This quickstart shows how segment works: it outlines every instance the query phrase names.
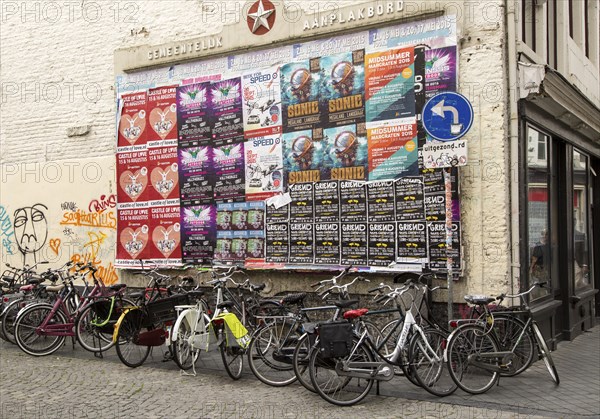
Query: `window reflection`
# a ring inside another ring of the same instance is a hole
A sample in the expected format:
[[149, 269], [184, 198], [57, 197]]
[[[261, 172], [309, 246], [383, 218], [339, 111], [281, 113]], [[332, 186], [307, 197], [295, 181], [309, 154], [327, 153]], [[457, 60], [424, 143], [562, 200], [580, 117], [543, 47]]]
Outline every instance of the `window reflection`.
[[547, 294], [551, 288], [551, 243], [549, 210], [550, 202], [549, 197], [549, 166], [548, 159], [549, 137], [528, 126], [527, 133], [528, 142], [527, 165], [528, 211], [528, 240], [529, 257], [528, 284], [545, 281], [549, 282], [549, 287], [545, 289], [536, 288], [532, 294], [532, 298], [539, 298]]
[[575, 287], [579, 288], [590, 285], [589, 264], [588, 207], [588, 158], [584, 155], [574, 148], [573, 153], [573, 238], [574, 260], [574, 273]]

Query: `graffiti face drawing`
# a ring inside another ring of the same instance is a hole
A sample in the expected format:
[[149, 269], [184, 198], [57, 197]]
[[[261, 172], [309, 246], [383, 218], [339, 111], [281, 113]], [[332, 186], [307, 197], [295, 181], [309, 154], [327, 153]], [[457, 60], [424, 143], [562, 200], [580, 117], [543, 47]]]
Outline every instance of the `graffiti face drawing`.
[[28, 259], [33, 258], [32, 264], [37, 262], [37, 255], [46, 243], [48, 234], [48, 227], [45, 212], [48, 208], [42, 204], [36, 204], [30, 207], [25, 207], [17, 209], [14, 213], [14, 222], [13, 222], [15, 238], [18, 247], [23, 256], [23, 263], [30, 263]]

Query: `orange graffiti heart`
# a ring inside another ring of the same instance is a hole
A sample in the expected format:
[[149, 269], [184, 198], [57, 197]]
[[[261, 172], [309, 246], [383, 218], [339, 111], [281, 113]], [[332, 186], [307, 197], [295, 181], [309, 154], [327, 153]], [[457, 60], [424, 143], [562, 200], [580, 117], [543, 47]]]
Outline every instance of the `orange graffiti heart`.
[[55, 238], [57, 239], [50, 239], [49, 244], [51, 250], [57, 255], [59, 254], [59, 250], [61, 243], [61, 239], [59, 238]]
[[124, 249], [128, 252], [131, 257], [135, 259], [142, 252], [146, 246], [148, 241], [148, 230], [147, 226], [143, 226], [134, 230], [130, 227], [125, 228], [120, 235], [120, 242]]
[[147, 176], [147, 170], [143, 168], [133, 172], [128, 170], [123, 172], [120, 176], [119, 183], [121, 188], [133, 201], [137, 201], [145, 189], [148, 181]]
[[178, 183], [178, 173], [176, 170], [176, 164], [175, 166], [175, 171], [173, 165], [163, 169], [159, 167], [153, 169], [151, 173], [151, 179], [152, 185], [157, 192], [166, 200], [171, 193], [176, 187]]
[[145, 110], [144, 110], [131, 114], [122, 114], [119, 124], [119, 132], [131, 145], [135, 144], [140, 137], [144, 131], [146, 126], [146, 114]]
[[154, 108], [151, 112], [149, 118], [149, 122], [154, 131], [164, 140], [169, 134], [172, 130], [177, 125], [176, 120], [176, 108], [174, 104], [168, 106], [163, 109], [159, 108]]
[[179, 229], [172, 225], [167, 228], [160, 226], [156, 227], [153, 232], [152, 237], [153, 242], [157, 249], [167, 258], [171, 255], [174, 250], [176, 249], [180, 242], [180, 238]]

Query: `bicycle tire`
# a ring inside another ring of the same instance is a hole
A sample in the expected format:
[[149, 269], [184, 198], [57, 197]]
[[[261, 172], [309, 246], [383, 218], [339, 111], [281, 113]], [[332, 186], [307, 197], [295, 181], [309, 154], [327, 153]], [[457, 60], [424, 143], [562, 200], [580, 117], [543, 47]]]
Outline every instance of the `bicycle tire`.
[[[115, 345], [112, 338], [114, 330], [113, 330], [116, 320], [109, 320], [108, 324], [104, 326], [96, 326], [91, 322], [104, 322], [107, 318], [98, 317], [94, 305], [97, 304], [110, 303], [110, 298], [96, 300], [87, 306], [79, 313], [75, 322], [75, 336], [80, 345], [86, 350], [94, 353], [107, 351]], [[115, 300], [111, 317], [118, 318], [126, 306], [133, 306], [133, 302], [127, 299], [123, 298], [120, 302], [119, 298]]]
[[412, 375], [425, 390], [434, 395], [440, 397], [448, 396], [454, 393], [457, 388], [456, 384], [451, 377], [444, 361], [444, 353], [447, 346], [447, 334], [435, 329], [425, 329], [424, 331], [428, 344], [434, 352], [433, 354], [423, 341], [422, 337], [419, 333], [415, 334], [411, 340], [409, 348], [409, 358]]
[[243, 360], [244, 350], [239, 347], [233, 347], [227, 346], [226, 342], [227, 341], [223, 340], [220, 345], [220, 350], [221, 356], [225, 369], [227, 373], [233, 380], [237, 380], [241, 377], [243, 369]]
[[[494, 316], [494, 328], [499, 349], [503, 351], [512, 351], [517, 339], [521, 334], [525, 327], [525, 323], [519, 319], [510, 315], [499, 314]], [[511, 362], [509, 371], [505, 372], [500, 372], [500, 376], [504, 376], [509, 377], [518, 375], [527, 369], [533, 361], [534, 355], [534, 348], [533, 337], [530, 331], [526, 331], [518, 345], [514, 349], [514, 356]]]
[[540, 351], [540, 356], [543, 360], [552, 378], [556, 385], [560, 385], [560, 379], [556, 368], [548, 347], [542, 334], [537, 324], [532, 322], [532, 328], [538, 343], [538, 348]]
[[[323, 359], [317, 345], [310, 353], [308, 367], [312, 384], [316, 391], [322, 398], [330, 403], [340, 406], [351, 406], [363, 400], [368, 394], [372, 388], [375, 381], [375, 378], [359, 378], [347, 376], [339, 376], [335, 369], [337, 359]], [[356, 362], [374, 362], [375, 358], [372, 352], [364, 342], [358, 345], [358, 338], [353, 338], [352, 358], [346, 357], [344, 359]]]
[[294, 321], [290, 322], [287, 318], [282, 321], [276, 320], [257, 330], [253, 337], [248, 349], [248, 360], [250, 368], [254, 375], [262, 382], [268, 385], [276, 387], [286, 386], [294, 382], [297, 378], [293, 366], [293, 354], [300, 336], [297, 330], [294, 330], [298, 324]]
[[[491, 371], [474, 363], [468, 358], [477, 357], [480, 353], [494, 352], [498, 352], [498, 345], [495, 339], [491, 333], [486, 333], [486, 331], [482, 326], [475, 324], [465, 324], [454, 331], [449, 339], [447, 353], [447, 364], [450, 375], [459, 388], [471, 394], [480, 394], [489, 390], [499, 380], [499, 373], [495, 371]], [[490, 359], [488, 362], [496, 368], [495, 361]]]
[[117, 354], [122, 363], [131, 368], [135, 368], [141, 366], [146, 360], [151, 350], [151, 346], [141, 346], [136, 343], [141, 331], [147, 328], [142, 327], [145, 316], [141, 309], [132, 309], [123, 315], [124, 317], [121, 322], [116, 339], [115, 346]]
[[10, 302], [2, 318], [0, 329], [0, 337], [4, 340], [13, 344], [16, 344], [14, 333], [14, 326], [17, 316], [17, 315], [21, 308], [21, 304], [23, 303], [24, 299], [20, 298], [20, 299]]
[[[176, 340], [172, 344], [173, 356], [173, 360], [181, 370], [188, 370], [196, 363], [199, 357], [200, 350], [192, 348], [189, 342], [189, 338], [194, 334], [195, 325], [192, 325], [196, 317], [196, 314], [192, 315], [191, 314], [185, 316], [179, 326]], [[206, 332], [210, 324], [210, 319], [206, 314], [200, 313], [205, 317]]]
[[[34, 304], [25, 308], [19, 314], [15, 323], [15, 340], [20, 349], [32, 356], [44, 356], [49, 355], [57, 351], [63, 344], [66, 338], [65, 336], [56, 336], [40, 335], [35, 333], [35, 329], [41, 325], [52, 310], [54, 306], [47, 304]], [[67, 324], [65, 315], [58, 309], [47, 324]], [[41, 347], [33, 346], [35, 344], [41, 345]]]
[[[386, 356], [391, 355], [394, 350], [402, 331], [403, 319], [394, 319], [386, 324], [381, 330], [382, 339], [386, 337], [389, 333], [393, 333], [393, 335], [389, 337], [384, 346], [381, 350], [381, 354]], [[394, 369], [395, 375], [406, 377], [410, 382], [416, 386], [421, 386], [417, 380], [413, 375], [409, 367], [409, 345], [412, 338], [409, 333], [409, 337], [406, 342], [406, 347], [403, 349], [397, 365], [394, 365]], [[401, 322], [401, 326], [396, 329], [392, 332], [392, 331], [396, 324]]]

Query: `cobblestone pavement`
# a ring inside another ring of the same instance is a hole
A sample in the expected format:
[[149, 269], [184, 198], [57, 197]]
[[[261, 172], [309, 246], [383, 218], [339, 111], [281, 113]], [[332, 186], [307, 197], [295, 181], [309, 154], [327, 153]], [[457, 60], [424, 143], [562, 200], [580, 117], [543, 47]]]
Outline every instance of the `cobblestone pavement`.
[[[344, 418], [398, 417], [415, 418], [479, 418], [600, 417], [600, 363], [598, 350], [600, 342], [600, 326], [571, 342], [561, 343], [555, 355], [562, 385], [555, 387], [543, 365], [537, 363], [519, 377], [504, 380], [485, 395], [469, 396], [462, 393], [443, 399], [432, 397], [400, 377], [381, 386], [382, 396], [371, 395], [357, 406], [342, 408], [331, 405], [297, 385], [280, 388], [269, 387], [257, 381], [249, 371], [236, 383], [223, 372], [219, 355], [209, 356], [200, 364], [200, 373], [195, 377], [181, 375], [173, 362], [163, 362], [160, 349], [140, 368], [130, 369], [121, 364], [113, 349], [102, 359], [97, 359], [79, 347], [66, 346], [51, 356], [39, 358], [30, 357], [5, 341], [0, 344], [0, 417], [5, 418], [110, 418], [114, 417], [143, 418]], [[583, 355], [574, 358], [573, 353]]]

